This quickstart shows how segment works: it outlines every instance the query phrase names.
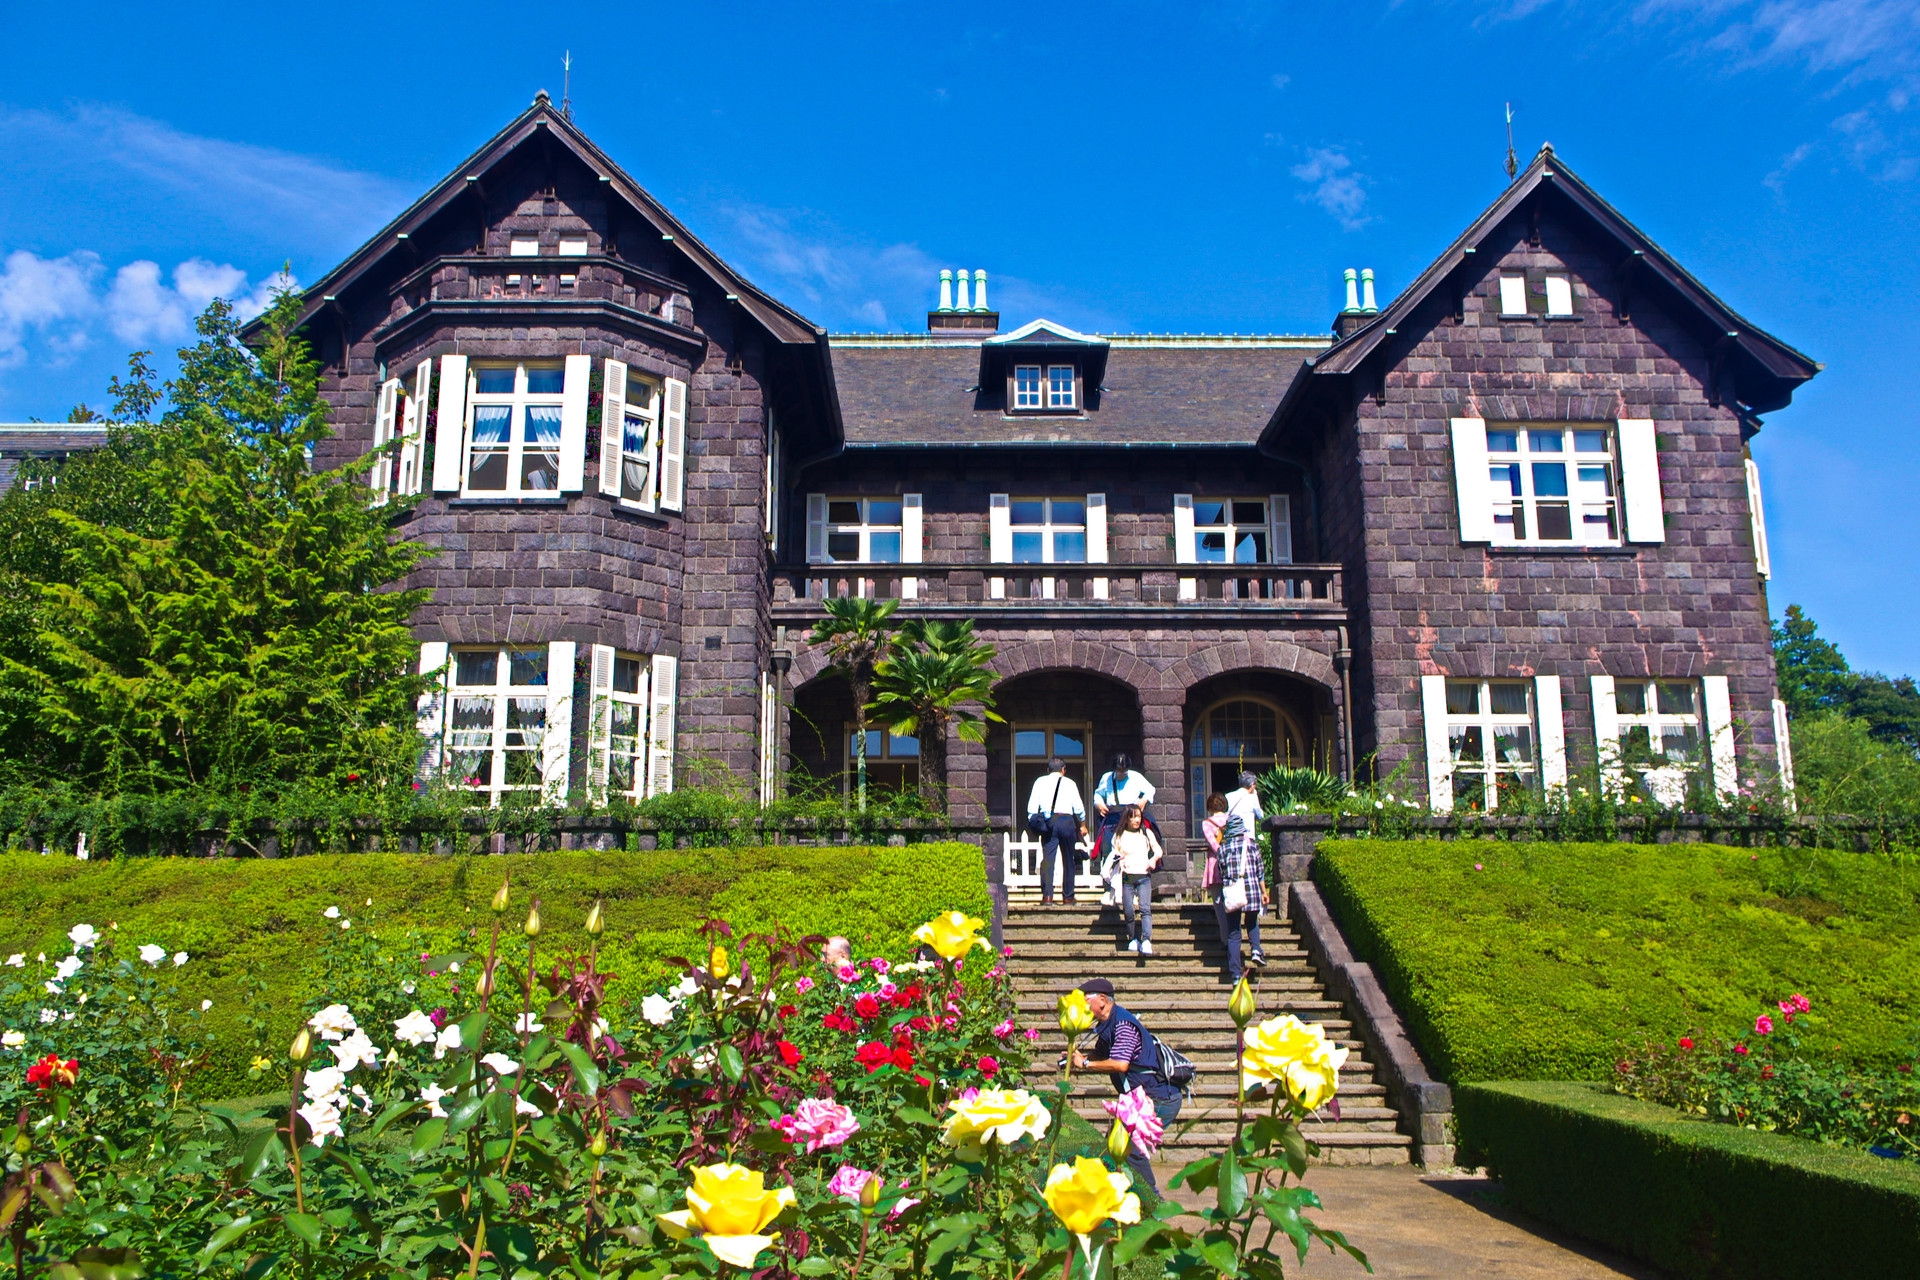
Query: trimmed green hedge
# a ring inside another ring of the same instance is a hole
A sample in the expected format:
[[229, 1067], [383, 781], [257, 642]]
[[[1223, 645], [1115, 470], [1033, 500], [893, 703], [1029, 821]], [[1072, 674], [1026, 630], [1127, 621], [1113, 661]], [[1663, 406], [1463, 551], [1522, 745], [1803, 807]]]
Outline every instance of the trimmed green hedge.
[[1720, 846], [1339, 840], [1322, 842], [1312, 872], [1358, 958], [1371, 962], [1435, 1072], [1444, 1079], [1593, 1079], [1608, 1076], [1620, 1044], [1648, 1036], [1671, 1039], [1697, 1026], [1737, 1034], [1768, 1001], [1801, 991], [1813, 1001], [1804, 1044], [1864, 1063], [1892, 1058], [1913, 1031], [1920, 1006], [1920, 869], [1871, 854], [1801, 849], [1734, 849]]
[[1920, 1168], [1795, 1138], [1705, 1122], [1662, 1107], [1611, 1094], [1597, 1084], [1507, 1081], [1464, 1085], [1453, 1096], [1461, 1163], [1486, 1165], [1516, 1205], [1543, 1220], [1636, 1257], [1675, 1277], [1785, 1278], [1912, 1275], [1920, 1260]]
[[967, 844], [927, 844], [901, 848], [749, 848], [648, 852], [566, 852], [471, 858], [370, 854], [262, 860], [132, 859], [100, 862], [18, 853], [0, 855], [0, 954], [64, 956], [72, 949], [64, 933], [77, 922], [113, 927], [122, 958], [147, 941], [191, 954], [185, 968], [163, 970], [190, 1002], [214, 1001], [205, 1022], [217, 1038], [203, 1092], [243, 1094], [258, 1089], [244, 1075], [256, 1042], [240, 1028], [240, 996], [248, 974], [265, 978], [273, 1005], [271, 1046], [290, 1038], [302, 1004], [311, 993], [310, 962], [314, 947], [336, 925], [321, 915], [330, 905], [393, 945], [439, 951], [484, 947], [491, 898], [508, 872], [514, 879], [514, 924], [535, 895], [543, 901], [541, 951], [550, 958], [585, 952], [584, 916], [595, 897], [606, 899], [600, 967], [622, 979], [614, 994], [635, 998], [672, 976], [665, 957], [697, 955], [696, 927], [707, 915], [723, 917], [742, 930], [763, 930], [777, 922], [799, 933], [845, 933], [860, 954], [905, 955], [913, 928], [938, 913], [954, 909], [991, 916], [980, 849]]

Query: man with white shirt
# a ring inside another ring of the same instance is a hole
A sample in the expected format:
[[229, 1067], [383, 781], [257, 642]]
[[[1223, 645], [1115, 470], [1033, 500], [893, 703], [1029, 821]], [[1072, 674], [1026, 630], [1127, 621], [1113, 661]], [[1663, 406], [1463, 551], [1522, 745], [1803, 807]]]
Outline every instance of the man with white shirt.
[[1049, 760], [1049, 770], [1034, 782], [1026, 807], [1030, 829], [1038, 828], [1042, 838], [1041, 886], [1043, 906], [1054, 901], [1053, 881], [1056, 855], [1062, 858], [1062, 897], [1067, 904], [1075, 903], [1075, 886], [1073, 862], [1077, 840], [1087, 832], [1085, 807], [1076, 783], [1065, 775], [1066, 761], [1056, 755]]
[[[1093, 856], [1104, 864], [1111, 849], [1112, 836], [1128, 806], [1139, 806], [1144, 819], [1157, 791], [1139, 772], [1132, 770], [1130, 756], [1119, 752], [1113, 759], [1113, 768], [1101, 777], [1093, 795], [1094, 807], [1100, 818], [1099, 833], [1094, 845]], [[1102, 905], [1119, 905], [1119, 879], [1116, 872], [1108, 879], [1109, 888]], [[1111, 872], [1112, 868], [1103, 866], [1103, 872]]]

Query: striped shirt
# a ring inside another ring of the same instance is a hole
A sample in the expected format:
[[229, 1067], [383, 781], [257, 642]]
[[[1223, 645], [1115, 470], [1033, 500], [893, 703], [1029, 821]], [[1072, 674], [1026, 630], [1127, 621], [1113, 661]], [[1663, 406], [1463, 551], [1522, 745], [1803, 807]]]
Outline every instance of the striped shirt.
[[1130, 1021], [1121, 1023], [1115, 1030], [1108, 1057], [1112, 1061], [1131, 1063], [1139, 1056], [1142, 1046], [1140, 1034], [1135, 1025]]

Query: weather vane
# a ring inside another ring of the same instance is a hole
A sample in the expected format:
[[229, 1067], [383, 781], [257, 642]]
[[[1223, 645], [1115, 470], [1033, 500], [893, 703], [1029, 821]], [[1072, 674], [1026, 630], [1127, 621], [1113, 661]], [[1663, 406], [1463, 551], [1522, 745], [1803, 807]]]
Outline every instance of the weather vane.
[[1517, 172], [1517, 160], [1513, 142], [1512, 128], [1513, 112], [1510, 101], [1505, 106], [1505, 116], [1508, 141], [1508, 145], [1505, 166], [1506, 172], [1511, 183]]
[[570, 95], [570, 85], [571, 55], [569, 49], [563, 55], [563, 91], [562, 114], [567, 121], [572, 122]]

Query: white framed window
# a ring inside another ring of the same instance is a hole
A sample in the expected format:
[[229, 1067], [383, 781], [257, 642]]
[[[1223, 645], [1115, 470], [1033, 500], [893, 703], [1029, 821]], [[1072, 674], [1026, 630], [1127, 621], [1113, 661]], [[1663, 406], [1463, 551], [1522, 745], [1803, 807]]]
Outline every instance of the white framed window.
[[1071, 409], [1076, 407], [1075, 368], [1071, 365], [1050, 365], [1047, 371], [1047, 408], [1052, 409]]
[[1014, 409], [1021, 410], [1039, 409], [1044, 407], [1042, 367], [1038, 365], [1017, 365], [1014, 372]]
[[1549, 274], [1544, 279], [1546, 314], [1549, 318], [1568, 318], [1574, 314], [1572, 283], [1569, 275]]
[[1192, 504], [1194, 533], [1194, 563], [1272, 564], [1273, 534], [1268, 500], [1260, 498], [1240, 498], [1218, 499], [1195, 497]]
[[560, 485], [565, 373], [561, 364], [522, 363], [509, 365], [472, 365], [467, 406], [466, 461], [461, 492], [468, 495], [556, 495]]
[[876, 563], [893, 564], [902, 562], [902, 500], [898, 498], [829, 498], [825, 502], [826, 522], [824, 548], [825, 561], [833, 563]]
[[455, 648], [450, 661], [446, 757], [453, 780], [494, 805], [510, 792], [541, 792], [544, 784], [545, 740], [548, 726], [549, 656], [548, 648]]
[[1650, 680], [1615, 678], [1615, 698], [1619, 751], [1623, 764], [1644, 769], [1672, 766], [1692, 767], [1700, 763], [1702, 732], [1701, 690], [1698, 682], [1686, 680]]
[[1034, 782], [1047, 772], [1050, 759], [1057, 756], [1066, 763], [1066, 777], [1078, 786], [1084, 803], [1091, 791], [1087, 765], [1092, 756], [1089, 724], [1043, 724], [1017, 723], [1011, 727], [1014, 755], [1011, 812], [1023, 819], [1027, 800]]
[[1523, 679], [1472, 680], [1448, 679], [1445, 686], [1445, 714], [1452, 803], [1454, 810], [1485, 812], [1497, 810], [1518, 789], [1530, 790], [1536, 785], [1538, 760], [1532, 681]]
[[1242, 770], [1262, 774], [1279, 765], [1291, 767], [1310, 764], [1308, 739], [1294, 719], [1266, 701], [1234, 697], [1210, 707], [1192, 726], [1189, 741], [1189, 804], [1195, 831], [1206, 816], [1206, 801], [1209, 793], [1225, 794], [1238, 788], [1238, 777]]
[[1063, 498], [1010, 497], [1009, 508], [1010, 562], [1021, 564], [1076, 564], [1088, 562], [1087, 502], [1084, 496]]
[[[867, 730], [866, 755], [869, 790], [901, 793], [916, 790], [919, 780], [919, 743], [915, 736], [897, 734], [885, 729], [871, 727]], [[842, 739], [845, 749], [843, 780], [843, 793], [850, 792], [857, 782], [855, 753], [859, 733], [849, 730]]]
[[636, 800], [644, 797], [648, 774], [648, 726], [649, 688], [647, 658], [618, 651], [614, 656], [611, 686], [606, 703], [608, 722], [606, 777], [608, 792]]
[[1528, 311], [1527, 298], [1527, 283], [1524, 275], [1502, 275], [1499, 280], [1501, 314], [1507, 316], [1526, 315]]
[[585, 256], [589, 251], [589, 238], [583, 234], [561, 234], [558, 239], [558, 255], [563, 256]]
[[509, 257], [526, 257], [539, 256], [540, 252], [539, 237], [533, 234], [515, 234], [510, 237], [509, 246]]
[[1621, 540], [1613, 432], [1601, 425], [1524, 426], [1501, 424], [1485, 430], [1492, 512], [1492, 541], [1499, 545], [1618, 545]]
[[625, 398], [621, 408], [621, 445], [619, 499], [650, 509], [655, 505], [655, 462], [658, 446], [658, 429], [661, 388], [659, 383], [630, 374], [627, 380]]

